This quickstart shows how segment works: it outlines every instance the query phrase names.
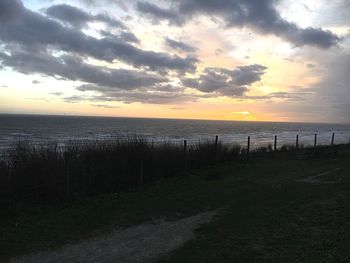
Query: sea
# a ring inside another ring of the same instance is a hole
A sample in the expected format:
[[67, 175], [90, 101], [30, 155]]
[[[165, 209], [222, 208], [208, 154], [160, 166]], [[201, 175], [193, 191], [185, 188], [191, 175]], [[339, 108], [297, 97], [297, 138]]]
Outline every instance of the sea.
[[278, 147], [284, 144], [295, 144], [297, 134], [299, 138], [299, 144], [308, 145], [313, 145], [315, 133], [317, 136], [317, 145], [326, 145], [331, 143], [332, 133], [335, 133], [334, 144], [349, 143], [350, 135], [350, 124], [301, 123], [275, 122], [254, 122], [232, 121], [198, 120], [172, 119], [138, 118], [103, 117], [67, 116], [23, 115], [0, 114], [0, 149], [4, 150], [19, 141], [26, 141], [33, 144], [49, 144], [53, 143], [64, 145], [69, 142], [83, 143], [90, 140], [103, 140], [124, 137], [140, 136], [155, 143], [159, 142], [182, 143], [184, 139], [189, 143], [197, 143], [201, 141], [213, 140], [217, 135], [220, 142], [245, 145], [249, 135], [252, 147], [266, 146], [274, 143], [274, 136], [277, 136]]

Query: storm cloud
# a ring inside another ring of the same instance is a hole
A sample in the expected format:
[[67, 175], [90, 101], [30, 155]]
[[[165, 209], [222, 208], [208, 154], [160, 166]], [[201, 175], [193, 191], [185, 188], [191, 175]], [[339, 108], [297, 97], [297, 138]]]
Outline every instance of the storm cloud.
[[337, 44], [341, 39], [336, 35], [330, 31], [311, 27], [305, 28], [301, 28], [294, 23], [288, 21], [282, 18], [277, 9], [275, 4], [279, 1], [271, 0], [252, 0], [248, 1], [244, 0], [177, 0], [173, 1], [169, 1], [170, 8], [161, 8], [148, 2], [138, 2], [137, 7], [140, 12], [159, 20], [166, 20], [175, 25], [181, 25], [195, 16], [201, 14], [217, 17], [221, 18], [222, 23], [227, 27], [249, 27], [262, 34], [273, 34], [297, 46], [302, 46], [306, 45], [315, 46], [322, 49], [327, 49]]
[[56, 5], [50, 7], [46, 10], [46, 14], [52, 17], [62, 21], [70, 24], [76, 27], [86, 27], [88, 22], [103, 22], [113, 27], [125, 28], [125, 25], [121, 21], [114, 19], [109, 16], [105, 14], [101, 14], [93, 15], [88, 13], [77, 7], [64, 4]]
[[221, 68], [206, 68], [203, 73], [197, 78], [186, 78], [181, 81], [186, 87], [194, 88], [206, 93], [210, 93], [215, 92], [227, 96], [241, 96], [249, 90], [249, 86], [255, 82], [259, 81], [267, 68], [267, 67], [257, 64], [253, 64], [255, 65], [241, 66], [232, 70]]
[[101, 87], [101, 86], [85, 84], [77, 88], [80, 91], [95, 91], [101, 95], [89, 96], [77, 96], [82, 100], [86, 100], [100, 102], [112, 102], [116, 101], [126, 103], [132, 103], [136, 102], [150, 104], [163, 104], [182, 103], [186, 102], [195, 101], [199, 98], [196, 96], [184, 93], [183, 88], [179, 87], [175, 87], [168, 89], [165, 88], [169, 85], [162, 86], [161, 84], [155, 85], [152, 89], [146, 88], [141, 88], [133, 90], [120, 90], [114, 89], [110, 87]]
[[58, 22], [42, 15], [24, 8], [20, 1], [6, 1], [0, 3], [0, 8], [4, 13], [11, 12], [11, 19], [1, 18], [2, 22], [0, 25], [0, 40], [7, 44], [14, 44], [21, 45], [24, 49], [45, 50], [51, 48], [55, 48], [61, 51], [72, 52], [79, 55], [88, 56], [109, 62], [116, 60], [122, 61], [135, 67], [146, 67], [152, 70], [162, 70], [160, 71], [174, 70], [183, 72], [190, 71], [194, 71], [196, 67], [197, 59], [193, 57], [182, 58], [178, 56], [171, 56], [165, 53], [142, 50], [120, 39], [107, 37], [100, 39], [87, 35], [80, 31], [74, 28], [64, 26]]
[[[73, 103], [85, 102], [96, 107], [116, 107], [110, 102], [160, 104], [172, 104], [174, 109], [184, 108], [180, 104], [190, 102], [186, 107], [191, 113], [195, 111], [197, 104], [210, 109], [212, 103], [226, 109], [231, 107], [241, 111], [258, 112], [253, 109], [267, 109], [261, 114], [274, 112], [264, 116], [291, 116], [296, 120], [350, 122], [349, 55], [350, 46], [348, 0], [329, 2], [323, 0], [318, 4], [308, 2], [308, 8], [291, 0], [163, 0], [156, 1], [146, 0], [129, 1], [123, 0], [47, 0], [43, 1], [19, 0], [0, 0], [0, 66], [3, 95], [9, 93], [20, 106], [22, 93], [10, 90], [22, 89], [24, 94], [34, 88], [43, 100], [58, 100]], [[19, 76], [18, 81], [28, 81], [28, 85], [18, 85], [15, 72], [24, 73], [26, 77]], [[45, 92], [44, 85], [51, 85]], [[225, 100], [217, 97], [226, 96]]]
[[37, 54], [35, 53], [17, 52], [13, 51], [11, 55], [0, 53], [0, 63], [5, 66], [14, 69], [19, 72], [27, 74], [31, 74], [36, 73], [54, 77], [58, 76], [68, 80], [79, 81], [95, 84], [104, 87], [108, 87], [114, 89], [130, 90], [145, 87], [153, 87], [155, 84], [160, 83], [167, 82], [167, 78], [155, 74], [151, 74], [140, 71], [120, 69], [111, 69], [104, 67], [95, 66], [85, 63], [80, 57], [64, 56], [58, 58], [42, 53]]
[[171, 39], [167, 37], [165, 40], [165, 44], [169, 47], [176, 50], [191, 53], [196, 51], [196, 48], [189, 45], [185, 43]]

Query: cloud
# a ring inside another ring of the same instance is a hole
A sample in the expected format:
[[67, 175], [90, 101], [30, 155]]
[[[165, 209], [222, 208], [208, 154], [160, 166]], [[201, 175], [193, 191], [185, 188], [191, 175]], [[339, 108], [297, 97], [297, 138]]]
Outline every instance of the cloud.
[[169, 47], [179, 51], [191, 53], [196, 51], [196, 48], [193, 47], [189, 45], [182, 42], [171, 39], [167, 37], [166, 39], [165, 37], [165, 44]]
[[303, 101], [308, 97], [315, 94], [313, 93], [315, 92], [305, 91], [303, 92], [277, 92], [269, 93], [265, 95], [253, 96], [244, 96], [244, 99], [255, 100], [264, 100], [269, 101], [273, 99], [280, 99], [286, 101]]
[[64, 102], [71, 103], [77, 103], [81, 101], [85, 100], [85, 98], [81, 96], [76, 95], [72, 95], [74, 96], [65, 97], [62, 99]]
[[197, 78], [185, 78], [181, 81], [186, 87], [194, 88], [206, 93], [210, 93], [215, 92], [227, 96], [241, 96], [248, 91], [248, 87], [255, 82], [259, 81], [267, 68], [267, 67], [257, 64], [253, 64], [255, 65], [241, 66], [233, 70], [230, 70], [222, 68], [206, 68], [203, 73]]
[[24, 7], [21, 1], [19, 0], [1, 0], [0, 3], [0, 22], [4, 22], [11, 21], [20, 15], [21, 13], [24, 9]]
[[[12, 51], [11, 56], [0, 52], [0, 61], [5, 67], [9, 67], [25, 74], [34, 74], [36, 73], [54, 77], [60, 77], [65, 80], [80, 81], [86, 83], [75, 88], [79, 91], [84, 92], [88, 91], [97, 93], [99, 95], [83, 95], [85, 96], [76, 95], [62, 98], [63, 101], [70, 103], [76, 103], [82, 101], [118, 101], [128, 103], [140, 102], [140, 103], [163, 104], [180, 103], [190, 101], [196, 101], [197, 97], [185, 93], [183, 87], [171, 86], [167, 78], [154, 73], [147, 73], [143, 71], [119, 69], [112, 69], [104, 67], [90, 65], [84, 62], [81, 57], [68, 56], [54, 57], [44, 53], [34, 53], [19, 51], [18, 52]], [[64, 94], [60, 92], [55, 92], [51, 94], [61, 97]]]
[[138, 2], [137, 5], [137, 10], [141, 13], [146, 15], [150, 15], [151, 17], [155, 18], [152, 22], [157, 23], [160, 21], [157, 19], [166, 20], [167, 20], [172, 24], [180, 25], [184, 23], [184, 21], [182, 17], [174, 10], [169, 9], [161, 8], [156, 5], [152, 4], [148, 2]]
[[91, 104], [91, 106], [98, 107], [99, 108], [103, 108], [110, 109], [121, 108], [118, 106], [114, 106], [103, 104]]
[[[160, 88], [159, 89], [155, 88], [150, 89], [144, 88], [133, 90], [120, 90], [114, 89], [110, 87], [104, 87], [93, 85], [83, 85], [77, 88], [77, 89], [81, 91], [95, 91], [101, 95], [87, 96], [79, 96], [80, 100], [84, 101], [107, 102], [112, 102], [116, 101], [126, 103], [132, 103], [139, 102], [137, 103], [156, 104], [177, 104], [191, 101], [195, 101], [199, 98], [196, 96], [184, 93], [182, 88], [178, 87], [171, 89], [167, 91]], [[72, 101], [76, 101], [79, 99], [77, 97], [73, 97]]]
[[169, 8], [161, 8], [148, 2], [138, 2], [137, 9], [142, 13], [153, 17], [154, 20], [168, 20], [171, 24], [180, 25], [191, 19], [196, 15], [203, 14], [221, 18], [222, 23], [227, 27], [249, 27], [262, 34], [273, 34], [297, 46], [301, 46], [308, 45], [317, 47], [322, 49], [326, 49], [336, 45], [341, 39], [329, 30], [323, 30], [320, 28], [315, 28], [309, 27], [304, 29], [282, 18], [275, 7], [277, 1], [273, 0], [216, 0], [175, 0], [167, 2], [171, 3]]
[[[323, 73], [323, 78], [317, 83], [312, 86], [312, 88], [317, 95], [318, 101], [314, 101], [314, 104], [322, 105], [325, 107], [324, 116], [328, 115], [329, 120], [333, 122], [336, 121], [346, 123], [350, 123], [350, 90], [349, 86], [350, 80], [350, 76], [349, 72], [350, 68], [350, 52], [345, 53], [331, 54], [327, 56], [318, 56], [313, 54], [318, 60], [317, 64], [327, 68]], [[322, 70], [320, 66], [316, 69]]]
[[[128, 5], [128, 0], [74, 0], [76, 1], [85, 4], [85, 5], [93, 7], [111, 5], [116, 5], [120, 7], [123, 10], [127, 12], [129, 10]], [[52, 0], [47, 0], [50, 1], [54, 1]]]
[[131, 43], [136, 44], [141, 44], [140, 39], [137, 38], [135, 34], [129, 31], [122, 31], [117, 34], [116, 33], [112, 33], [108, 31], [104, 30], [100, 30], [99, 33], [104, 37], [112, 39], [115, 39], [119, 41]]
[[53, 92], [49, 94], [51, 94], [57, 96], [61, 96], [64, 94], [61, 92]]
[[100, 60], [111, 62], [117, 60], [122, 61], [135, 67], [145, 67], [154, 70], [166, 71], [173, 70], [181, 72], [194, 71], [196, 67], [197, 59], [190, 56], [183, 58], [176, 56], [171, 56], [165, 53], [142, 50], [118, 38], [105, 37], [100, 39], [87, 35], [75, 28], [65, 26], [60, 23], [42, 15], [31, 11], [27, 9], [18, 1], [7, 1], [1, 2], [0, 7], [4, 12], [11, 12], [16, 14], [10, 19], [2, 19], [0, 26], [0, 40], [8, 45], [19, 45], [24, 49], [28, 49], [35, 50], [36, 52], [54, 49], [58, 51], [63, 51], [90, 57]]
[[85, 63], [81, 58], [72, 56], [64, 56], [57, 58], [43, 53], [15, 52], [13, 51], [11, 55], [0, 53], [0, 61], [4, 66], [9, 67], [22, 73], [28, 74], [37, 73], [49, 76], [59, 76], [69, 80], [77, 80], [98, 85], [102, 87], [110, 87], [114, 89], [119, 89], [130, 90], [142, 87], [151, 87], [158, 83], [161, 83], [169, 81], [164, 77], [154, 74], [149, 74], [142, 71], [119, 69], [111, 69], [104, 67], [95, 66]]
[[62, 21], [68, 23], [73, 26], [80, 28], [82, 27], [86, 27], [88, 22], [103, 22], [113, 27], [125, 28], [124, 24], [120, 21], [113, 18], [105, 14], [92, 15], [88, 13], [77, 7], [64, 4], [55, 5], [50, 7], [46, 10], [46, 14], [52, 17]]
[[139, 44], [140, 42], [140, 41], [132, 32], [128, 32], [125, 31], [121, 32], [119, 36], [123, 41], [132, 43]]
[[34, 81], [33, 79], [32, 84], [40, 84], [42, 82], [35, 80]]
[[95, 97], [96, 100], [119, 101], [125, 103], [132, 103], [136, 102], [148, 104], [180, 104], [186, 102], [192, 101], [197, 101], [198, 98], [195, 96], [188, 95], [181, 93], [155, 93], [147, 91], [133, 91], [131, 92], [120, 92], [112, 93], [107, 96]]

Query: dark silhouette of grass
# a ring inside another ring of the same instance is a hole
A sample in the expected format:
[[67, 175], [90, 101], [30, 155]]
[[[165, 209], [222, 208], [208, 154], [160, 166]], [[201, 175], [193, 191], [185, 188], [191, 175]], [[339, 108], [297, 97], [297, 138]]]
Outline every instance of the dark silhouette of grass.
[[[33, 145], [27, 142], [19, 142], [7, 151], [6, 158], [0, 159], [0, 203], [2, 207], [10, 207], [14, 204], [24, 202], [57, 202], [123, 191], [138, 188], [145, 184], [153, 183], [159, 180], [182, 174], [186, 174], [189, 170], [206, 167], [211, 170], [217, 163], [246, 161], [246, 150], [237, 145], [230, 145], [212, 141], [205, 141], [194, 144], [189, 144], [184, 150], [184, 145], [180, 143], [167, 142], [153, 143], [142, 137], [133, 136], [126, 138], [116, 138], [112, 140], [92, 141], [81, 143], [69, 142], [63, 149], [54, 144], [42, 146]], [[255, 156], [267, 155], [274, 152], [271, 145], [250, 150], [249, 159]], [[278, 149], [279, 153], [295, 154], [296, 150], [293, 145], [285, 145]], [[300, 146], [298, 151], [305, 153], [301, 157], [313, 155], [314, 149]]]
[[166, 178], [181, 174], [188, 170], [231, 160], [238, 160], [242, 148], [236, 145], [215, 144], [215, 141], [207, 141], [188, 145], [185, 152], [182, 144], [167, 142], [155, 143], [149, 142], [143, 138], [134, 136], [128, 138], [80, 143], [69, 142], [63, 150], [54, 145], [37, 146], [26, 142], [19, 142], [7, 151], [6, 158], [0, 160], [0, 188], [2, 202], [15, 202], [19, 200], [44, 201], [59, 201], [116, 192], [134, 188]]

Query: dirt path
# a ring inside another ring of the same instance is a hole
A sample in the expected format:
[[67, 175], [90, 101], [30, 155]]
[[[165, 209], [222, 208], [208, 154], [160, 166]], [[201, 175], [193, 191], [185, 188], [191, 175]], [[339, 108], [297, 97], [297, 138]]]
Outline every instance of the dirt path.
[[181, 219], [177, 221], [167, 221], [161, 220], [156, 223], [154, 222], [142, 224], [134, 227], [116, 231], [108, 235], [89, 240], [76, 244], [67, 245], [58, 250], [39, 253], [22, 257], [22, 258], [9, 260], [12, 263], [39, 263], [78, 262], [129, 263], [146, 262], [164, 255], [177, 248], [190, 239], [194, 238], [194, 230], [201, 224], [210, 222], [215, 214], [215, 212], [207, 212], [194, 216]]
[[339, 168], [336, 168], [334, 169], [320, 173], [316, 175], [314, 175], [304, 178], [303, 178], [296, 181], [301, 182], [313, 184], [327, 184], [338, 183], [336, 175], [332, 180], [326, 180], [322, 177], [326, 176], [331, 175], [340, 170]]

